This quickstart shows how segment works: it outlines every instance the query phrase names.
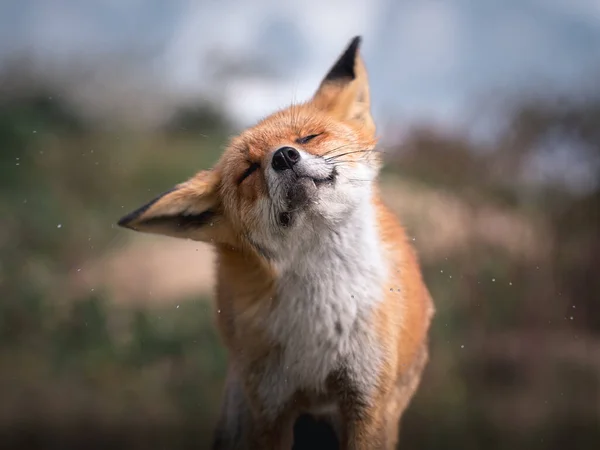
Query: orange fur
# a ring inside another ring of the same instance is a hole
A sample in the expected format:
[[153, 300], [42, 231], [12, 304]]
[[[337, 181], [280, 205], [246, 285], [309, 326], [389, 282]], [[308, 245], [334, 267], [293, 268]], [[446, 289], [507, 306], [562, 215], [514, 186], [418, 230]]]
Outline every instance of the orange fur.
[[[348, 367], [329, 373], [325, 388], [297, 388], [273, 415], [261, 391], [265, 378], [283, 357], [286, 344], [273, 341], [265, 327], [274, 313], [287, 300], [276, 287], [285, 269], [255, 237], [266, 226], [257, 212], [258, 204], [269, 200], [270, 192], [266, 174], [267, 164], [275, 150], [283, 146], [299, 146], [308, 155], [324, 158], [328, 155], [344, 156], [343, 164], [354, 168], [368, 160], [369, 167], [379, 167], [374, 124], [369, 111], [369, 94], [366, 70], [357, 50], [359, 44], [356, 39], [323, 81], [312, 100], [275, 113], [233, 139], [215, 167], [209, 171], [204, 171], [123, 218], [120, 225], [139, 231], [189, 238], [214, 244], [217, 254], [217, 322], [220, 333], [230, 355], [230, 368], [225, 399], [215, 448], [224, 449], [235, 448], [290, 449], [292, 440], [291, 427], [299, 413], [320, 405], [337, 404], [341, 413], [337, 427], [343, 449], [394, 449], [398, 438], [398, 423], [418, 386], [427, 360], [427, 335], [434, 308], [428, 291], [423, 281], [416, 255], [400, 223], [382, 202], [378, 190], [374, 188], [371, 196], [379, 244], [388, 271], [379, 292], [371, 293], [378, 298], [375, 309], [367, 313], [369, 320], [365, 339], [372, 336], [382, 363], [374, 373], [359, 373], [364, 378], [373, 377], [374, 392], [364, 388], [347, 375], [356, 368]], [[242, 180], [254, 164], [260, 164], [256, 171]]]

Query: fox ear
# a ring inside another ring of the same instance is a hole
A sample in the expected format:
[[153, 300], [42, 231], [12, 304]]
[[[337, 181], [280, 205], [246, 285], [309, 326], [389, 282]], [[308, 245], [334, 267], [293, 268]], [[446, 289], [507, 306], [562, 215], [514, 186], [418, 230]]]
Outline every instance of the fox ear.
[[312, 104], [340, 120], [356, 122], [367, 129], [373, 136], [375, 133], [375, 127], [370, 110], [370, 98], [368, 78], [365, 66], [359, 54], [359, 48], [361, 41], [361, 36], [356, 36], [351, 41], [346, 49], [324, 78], [312, 100]]
[[223, 242], [227, 239], [229, 228], [226, 221], [220, 211], [220, 203], [218, 195], [219, 175], [213, 170], [201, 172], [189, 180], [178, 185], [125, 216], [118, 221], [119, 226], [146, 233], [158, 234], [207, 242]]

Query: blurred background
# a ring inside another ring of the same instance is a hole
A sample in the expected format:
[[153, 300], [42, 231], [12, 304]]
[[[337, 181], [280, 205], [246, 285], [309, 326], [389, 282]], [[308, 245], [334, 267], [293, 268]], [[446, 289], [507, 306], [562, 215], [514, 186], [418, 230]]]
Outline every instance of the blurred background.
[[0, 4], [0, 440], [2, 448], [207, 449], [221, 397], [226, 357], [212, 321], [213, 268], [210, 249], [202, 244], [133, 233], [115, 227], [117, 218], [216, 160], [229, 137], [275, 109], [308, 97], [353, 35], [363, 34], [363, 56], [371, 74], [373, 110], [387, 162], [381, 180], [387, 203], [400, 214], [417, 249], [438, 311], [432, 330], [430, 362], [421, 387], [402, 423], [402, 449], [599, 449], [600, 436], [600, 2], [596, 0], [401, 1], [395, 0], [270, 1], [4, 0]]

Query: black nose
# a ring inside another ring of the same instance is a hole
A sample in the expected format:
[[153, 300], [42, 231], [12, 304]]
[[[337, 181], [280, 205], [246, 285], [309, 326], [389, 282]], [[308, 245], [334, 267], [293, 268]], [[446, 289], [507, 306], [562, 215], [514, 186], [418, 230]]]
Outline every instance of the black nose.
[[274, 170], [279, 171], [290, 169], [300, 160], [301, 156], [299, 152], [295, 149], [291, 147], [282, 147], [275, 152], [272, 159], [272, 166]]

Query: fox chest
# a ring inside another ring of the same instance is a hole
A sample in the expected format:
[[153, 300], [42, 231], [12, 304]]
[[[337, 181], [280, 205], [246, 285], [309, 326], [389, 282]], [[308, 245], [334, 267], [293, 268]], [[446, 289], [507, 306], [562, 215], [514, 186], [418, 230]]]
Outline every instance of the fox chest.
[[346, 280], [339, 277], [329, 279], [322, 274], [317, 277], [305, 277], [297, 274], [287, 277], [280, 285], [277, 305], [269, 316], [266, 327], [269, 337], [281, 350], [268, 366], [263, 389], [270, 402], [283, 403], [298, 390], [307, 390], [323, 393], [328, 376], [343, 366], [351, 369], [359, 383], [369, 384], [365, 374], [373, 374], [379, 363], [379, 355], [375, 340], [372, 321], [373, 312], [379, 300], [377, 296], [380, 290], [369, 277], [350, 277]]

